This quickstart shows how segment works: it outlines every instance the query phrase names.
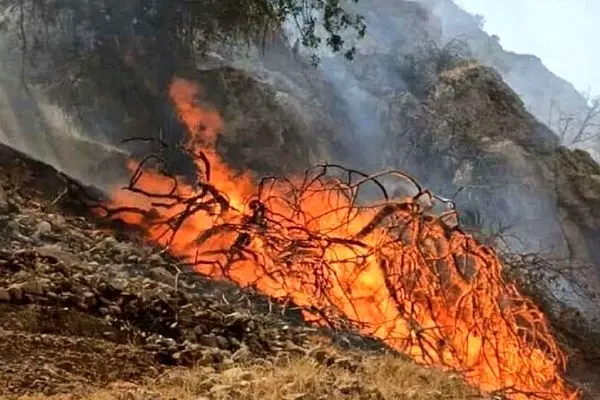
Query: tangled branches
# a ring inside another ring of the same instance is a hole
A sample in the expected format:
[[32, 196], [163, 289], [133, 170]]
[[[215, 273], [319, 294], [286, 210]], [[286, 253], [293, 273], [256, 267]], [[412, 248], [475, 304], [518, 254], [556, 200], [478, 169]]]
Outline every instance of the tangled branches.
[[[196, 151], [197, 180], [192, 185], [180, 177], [169, 176], [159, 171], [160, 157], [154, 155], [132, 165], [132, 179], [127, 187], [114, 193], [111, 203], [104, 208], [106, 216], [142, 226], [151, 240], [167, 247], [199, 273], [231, 280], [243, 286], [251, 286], [273, 297], [290, 301], [304, 309], [305, 318], [318, 324], [336, 327], [349, 325], [361, 333], [376, 337], [421, 363], [458, 371], [469, 381], [488, 391], [501, 391], [515, 398], [564, 399], [573, 394], [559, 377], [565, 361], [551, 334], [545, 317], [536, 306], [502, 278], [502, 265], [493, 250], [482, 246], [460, 230], [453, 204], [431, 194], [408, 175], [394, 170], [372, 175], [329, 164], [318, 165], [295, 178], [266, 177], [253, 187], [247, 180], [223, 173], [211, 164], [211, 155]], [[417, 194], [404, 198], [393, 198], [381, 181], [390, 177], [412, 185]], [[379, 193], [379, 200], [367, 202], [361, 199], [368, 186]], [[438, 216], [432, 211], [442, 202], [447, 210]]]
[[544, 311], [548, 318], [558, 339], [574, 353], [587, 361], [597, 363], [600, 359], [600, 332], [598, 323], [600, 319], [600, 308], [597, 301], [597, 274], [595, 266], [586, 264], [573, 259], [553, 259], [535, 254], [515, 254], [507, 253], [500, 255], [505, 266], [504, 273], [506, 278], [516, 283], [522, 293], [535, 300], [536, 304]]

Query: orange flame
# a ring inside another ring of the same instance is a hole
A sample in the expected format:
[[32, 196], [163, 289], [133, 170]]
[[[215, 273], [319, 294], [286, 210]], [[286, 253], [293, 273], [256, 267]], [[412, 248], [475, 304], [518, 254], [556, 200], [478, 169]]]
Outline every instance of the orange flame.
[[[565, 360], [550, 332], [544, 315], [512, 286], [502, 280], [500, 262], [492, 250], [478, 244], [470, 237], [457, 230], [449, 230], [439, 219], [423, 217], [415, 200], [358, 207], [344, 194], [354, 189], [335, 180], [321, 180], [309, 175], [288, 180], [273, 180], [259, 187], [248, 173], [238, 174], [231, 170], [215, 151], [215, 142], [223, 125], [218, 112], [196, 103], [200, 88], [190, 82], [176, 78], [170, 87], [170, 96], [189, 134], [186, 149], [206, 156], [196, 158], [198, 182], [208, 182], [226, 197], [226, 206], [217, 202], [186, 215], [171, 238], [165, 237], [165, 224], [197, 204], [192, 199], [207, 188], [186, 184], [182, 178], [176, 181], [146, 167], [135, 183], [138, 191], [114, 189], [109, 207], [130, 207], [117, 215], [126, 222], [144, 227], [150, 240], [169, 247], [171, 252], [192, 264], [199, 273], [232, 280], [242, 286], [253, 286], [270, 296], [289, 299], [307, 310], [305, 315], [318, 323], [351, 321], [361, 333], [381, 339], [394, 348], [409, 355], [417, 362], [460, 372], [467, 381], [487, 392], [504, 391], [512, 398], [575, 399], [579, 394], [566, 385], [560, 374]], [[258, 211], [247, 201], [259, 194], [270, 220], [266, 223], [247, 224]], [[160, 197], [177, 196], [178, 200], [161, 207], [147, 193]], [[140, 214], [130, 211], [132, 207], [156, 213], [151, 224]], [[135, 172], [140, 164], [131, 160], [130, 168]]]

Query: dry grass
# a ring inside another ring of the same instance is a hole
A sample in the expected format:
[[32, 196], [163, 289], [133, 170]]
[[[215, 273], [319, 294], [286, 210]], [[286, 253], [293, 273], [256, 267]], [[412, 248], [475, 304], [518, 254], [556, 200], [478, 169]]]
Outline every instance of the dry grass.
[[472, 60], [467, 60], [460, 63], [454, 67], [443, 71], [440, 73], [440, 77], [445, 78], [451, 80], [457, 80], [461, 78], [464, 74], [470, 70], [476, 69], [482, 66], [479, 62]]
[[[409, 399], [413, 400], [452, 399], [484, 399], [477, 392], [462, 382], [459, 377], [439, 371], [418, 366], [400, 357], [392, 355], [365, 356], [360, 362], [345, 364], [342, 358], [336, 365], [326, 366], [309, 357], [282, 357], [275, 361], [253, 362], [216, 370], [211, 367], [200, 367], [193, 369], [173, 369], [159, 379], [141, 386], [123, 382], [112, 384], [109, 388], [81, 395], [53, 396], [54, 400], [78, 399], [105, 400], [226, 400], [240, 399], [257, 400], [314, 400], [337, 399], [355, 400], [378, 399]], [[50, 399], [42, 396], [22, 398], [29, 400]]]

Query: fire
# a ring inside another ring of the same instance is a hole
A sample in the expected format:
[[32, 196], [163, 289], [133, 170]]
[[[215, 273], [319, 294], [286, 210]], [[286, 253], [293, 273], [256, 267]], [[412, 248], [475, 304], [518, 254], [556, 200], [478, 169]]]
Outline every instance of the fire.
[[215, 150], [215, 143], [223, 125], [218, 112], [196, 102], [201, 90], [193, 83], [175, 78], [170, 87], [170, 97], [189, 134], [185, 147], [195, 160], [197, 169], [197, 184], [186, 183], [186, 179], [167, 177], [143, 162], [131, 161], [130, 167], [134, 175], [130, 188], [114, 189], [108, 209], [113, 210], [113, 216], [144, 228], [149, 240], [165, 246], [201, 273], [217, 278], [227, 278], [242, 286], [252, 286], [273, 297], [289, 299], [306, 310], [305, 316], [318, 324], [350, 324], [361, 333], [382, 339], [392, 347], [411, 356], [416, 362], [459, 372], [469, 382], [487, 392], [504, 391], [511, 398], [575, 399], [579, 394], [568, 387], [560, 375], [566, 361], [550, 333], [544, 314], [501, 277], [502, 265], [492, 250], [480, 245], [457, 229], [451, 229], [439, 219], [423, 215], [423, 199], [386, 200], [372, 205], [355, 201], [361, 184], [374, 178], [361, 176], [345, 182], [328, 174], [335, 166], [321, 166], [293, 179], [266, 179], [258, 183], [247, 173], [239, 174], [228, 167]]

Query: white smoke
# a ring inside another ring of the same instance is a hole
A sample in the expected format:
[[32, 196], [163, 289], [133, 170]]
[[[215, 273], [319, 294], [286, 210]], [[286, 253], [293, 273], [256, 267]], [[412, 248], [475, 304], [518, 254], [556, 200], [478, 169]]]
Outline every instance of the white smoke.
[[[93, 139], [76, 124], [73, 119], [57, 106], [49, 101], [44, 91], [24, 78], [23, 61], [20, 46], [15, 45], [16, 37], [4, 36], [0, 33], [0, 143], [54, 167], [58, 170], [84, 183], [103, 187], [119, 176], [122, 169], [113, 164], [119, 157], [122, 161], [127, 155], [125, 151], [109, 143], [108, 139], [97, 136]], [[10, 19], [4, 18], [5, 23], [11, 23]]]

